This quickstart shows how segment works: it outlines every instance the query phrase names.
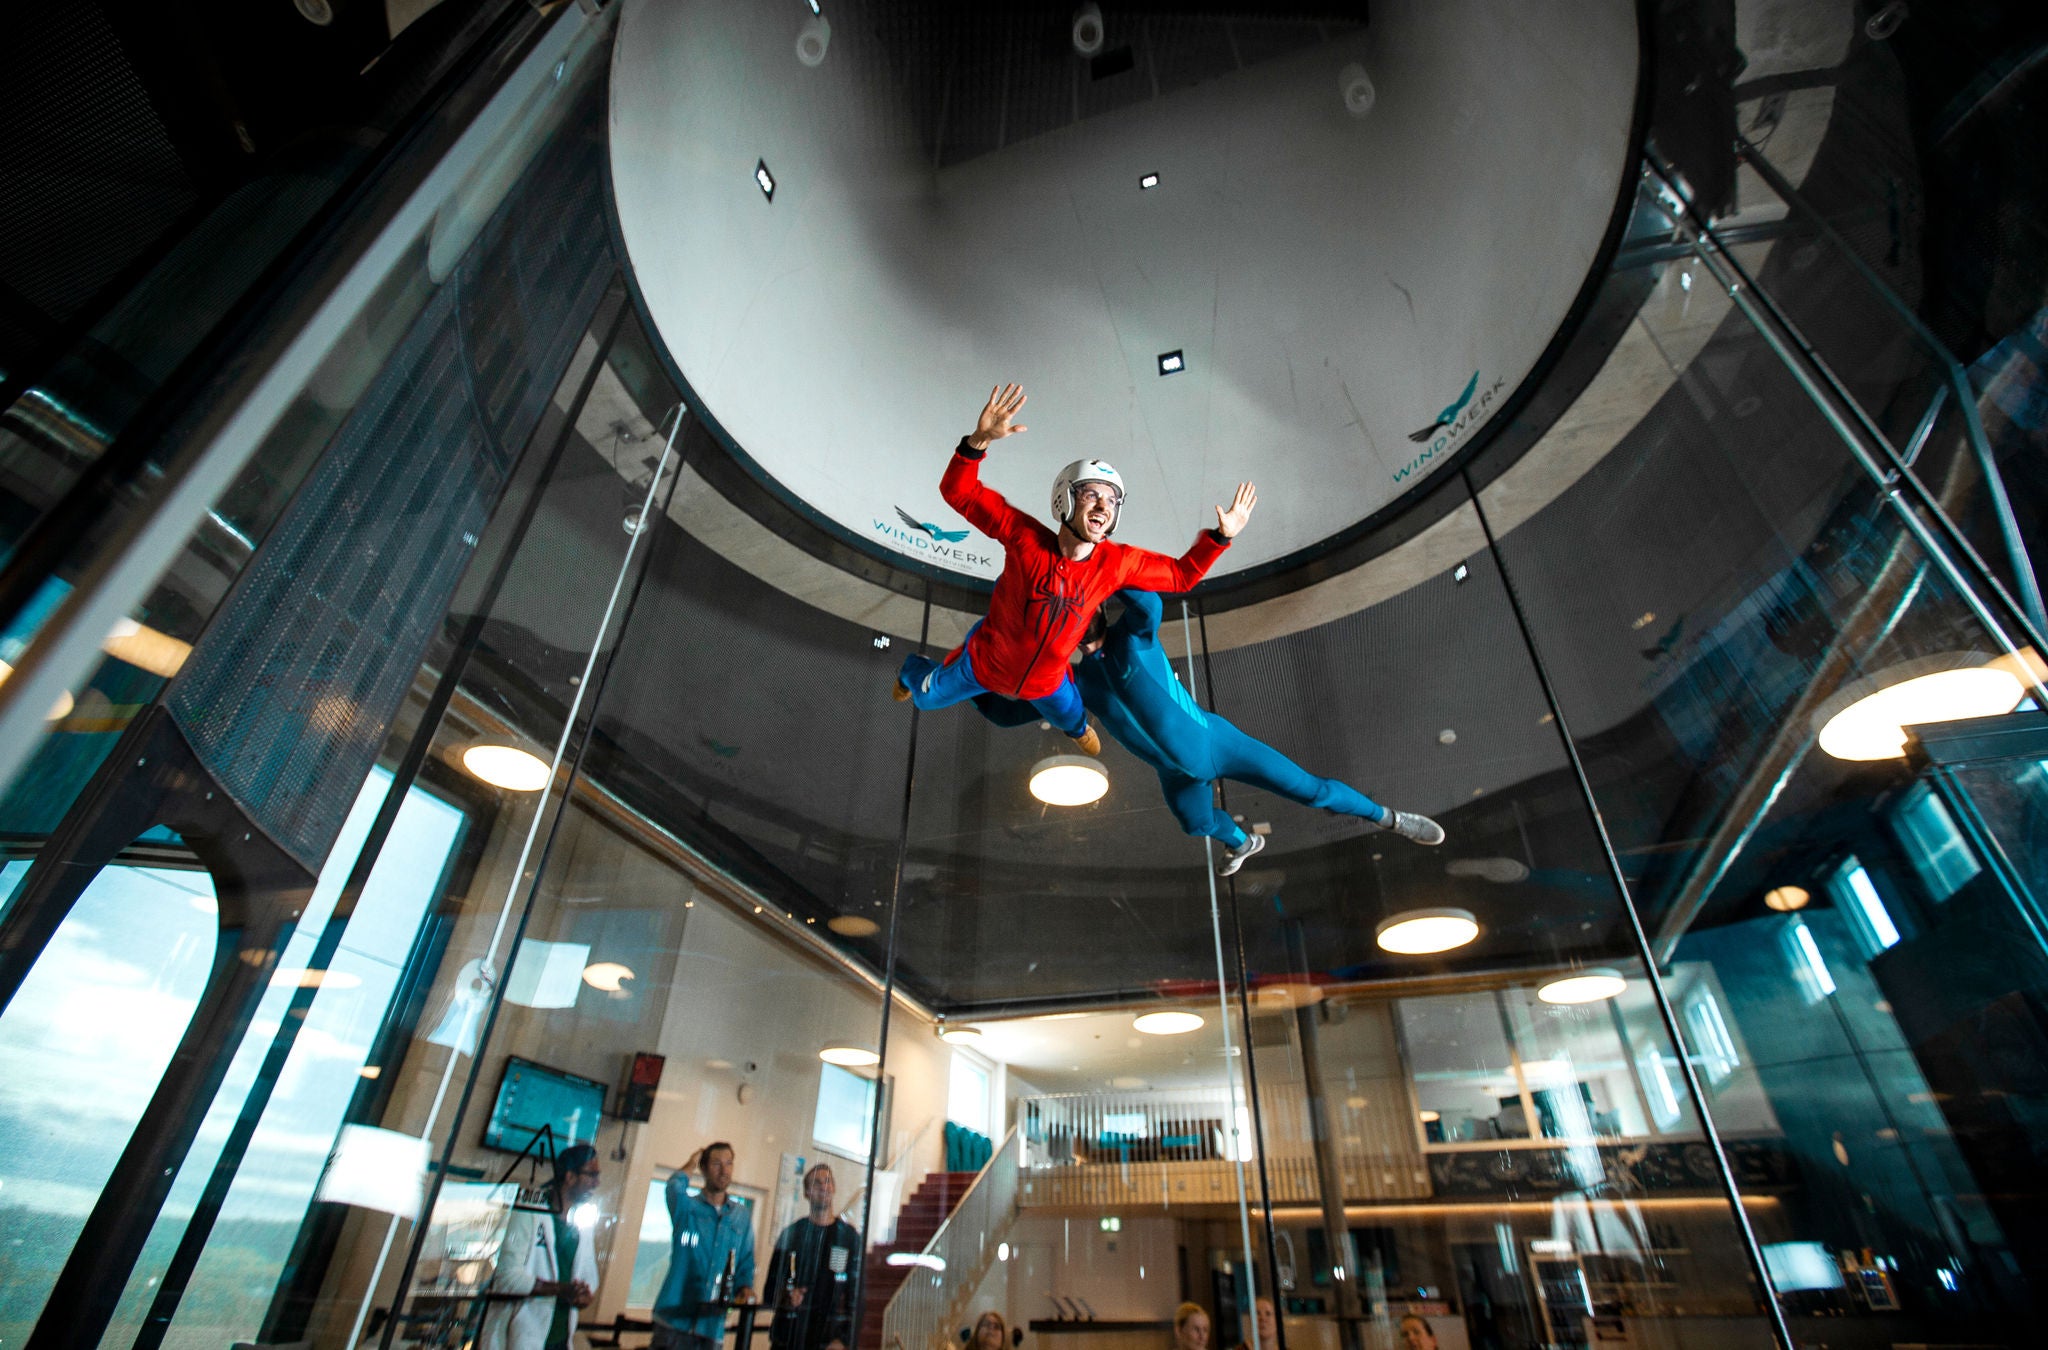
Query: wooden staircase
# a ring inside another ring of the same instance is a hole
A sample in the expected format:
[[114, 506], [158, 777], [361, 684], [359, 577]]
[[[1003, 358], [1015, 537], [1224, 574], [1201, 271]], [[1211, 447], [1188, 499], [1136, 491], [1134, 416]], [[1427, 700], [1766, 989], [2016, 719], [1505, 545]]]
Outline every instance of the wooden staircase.
[[865, 1300], [856, 1350], [882, 1350], [883, 1315], [891, 1299], [907, 1277], [919, 1268], [887, 1265], [887, 1256], [894, 1253], [919, 1253], [950, 1216], [979, 1172], [939, 1172], [927, 1174], [899, 1211], [893, 1243], [869, 1250], [865, 1271]]

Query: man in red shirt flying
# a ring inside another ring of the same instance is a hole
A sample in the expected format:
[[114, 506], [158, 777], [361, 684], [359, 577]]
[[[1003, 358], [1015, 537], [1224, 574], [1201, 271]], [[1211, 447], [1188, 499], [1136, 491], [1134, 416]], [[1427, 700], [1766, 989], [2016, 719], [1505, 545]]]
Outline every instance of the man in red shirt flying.
[[1217, 526], [1203, 532], [1180, 559], [1110, 542], [1123, 500], [1122, 482], [1113, 467], [1099, 460], [1076, 461], [1056, 476], [1051, 499], [1058, 532], [1046, 529], [979, 481], [979, 464], [991, 442], [1028, 429], [1012, 422], [1027, 398], [1016, 384], [993, 390], [972, 433], [961, 440], [941, 480], [942, 497], [967, 520], [1005, 547], [1005, 559], [985, 618], [972, 626], [964, 643], [939, 662], [914, 654], [905, 659], [893, 695], [924, 709], [943, 708], [986, 692], [1026, 700], [1089, 755], [1100, 753], [1100, 738], [1088, 724], [1080, 695], [1069, 673], [1069, 661], [1095, 612], [1107, 597], [1125, 586], [1170, 593], [1188, 591], [1201, 579], [1248, 520], [1257, 498], [1253, 483], [1240, 483], [1230, 508], [1217, 507]]

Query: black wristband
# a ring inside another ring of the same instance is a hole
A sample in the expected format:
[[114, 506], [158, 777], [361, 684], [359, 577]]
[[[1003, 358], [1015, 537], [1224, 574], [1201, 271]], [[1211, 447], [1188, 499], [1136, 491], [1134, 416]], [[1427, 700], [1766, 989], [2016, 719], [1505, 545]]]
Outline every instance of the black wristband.
[[1227, 547], [1232, 543], [1231, 537], [1223, 535], [1219, 528], [1211, 527], [1205, 531], [1221, 545]]
[[984, 458], [986, 453], [986, 448], [977, 449], [970, 445], [968, 436], [963, 436], [956, 447], [954, 453], [959, 456], [974, 461], [978, 461]]

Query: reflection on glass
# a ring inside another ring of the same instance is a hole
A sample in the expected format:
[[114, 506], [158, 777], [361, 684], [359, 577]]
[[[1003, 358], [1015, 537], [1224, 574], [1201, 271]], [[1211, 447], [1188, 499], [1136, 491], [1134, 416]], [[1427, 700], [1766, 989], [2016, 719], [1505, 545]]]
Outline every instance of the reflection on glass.
[[0, 1340], [25, 1341], [99, 1193], [176, 1048], [208, 980], [217, 938], [213, 886], [206, 872], [116, 866], [105, 869], [80, 897], [0, 1018], [0, 1124], [11, 1142], [0, 1167], [0, 1278]]

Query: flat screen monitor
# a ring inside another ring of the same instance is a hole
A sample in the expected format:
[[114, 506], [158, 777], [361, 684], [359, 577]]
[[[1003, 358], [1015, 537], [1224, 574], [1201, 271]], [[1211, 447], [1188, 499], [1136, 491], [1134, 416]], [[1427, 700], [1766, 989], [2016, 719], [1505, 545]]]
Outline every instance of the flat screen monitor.
[[487, 1148], [516, 1152], [527, 1149], [543, 1126], [550, 1127], [555, 1153], [576, 1143], [594, 1144], [601, 1119], [606, 1089], [603, 1083], [516, 1057], [508, 1058], [482, 1141]]

